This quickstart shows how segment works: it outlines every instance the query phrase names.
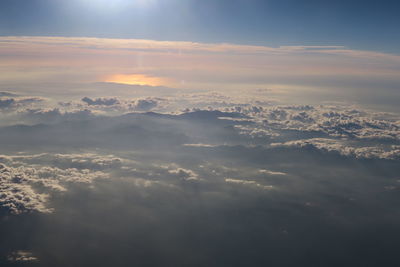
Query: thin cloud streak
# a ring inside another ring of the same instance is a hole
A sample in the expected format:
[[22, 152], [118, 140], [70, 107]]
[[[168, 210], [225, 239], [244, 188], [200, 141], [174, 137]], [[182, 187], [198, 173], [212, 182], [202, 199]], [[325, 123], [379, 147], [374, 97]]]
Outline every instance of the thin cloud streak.
[[273, 47], [227, 44], [215, 44], [128, 39], [77, 38], [68, 37], [9, 37], [0, 37], [0, 85], [30, 83], [78, 83], [109, 82], [111, 77], [143, 77], [136, 82], [131, 79], [124, 79], [121, 83], [157, 86], [164, 86], [183, 89], [195, 89], [220, 90], [268, 88], [276, 92], [285, 91], [285, 94], [298, 91], [312, 92], [314, 94], [333, 94], [350, 91], [359, 93], [366, 92], [390, 92], [393, 99], [393, 88], [400, 87], [400, 56], [396, 55], [369, 51], [352, 50], [341, 46], [291, 46]]

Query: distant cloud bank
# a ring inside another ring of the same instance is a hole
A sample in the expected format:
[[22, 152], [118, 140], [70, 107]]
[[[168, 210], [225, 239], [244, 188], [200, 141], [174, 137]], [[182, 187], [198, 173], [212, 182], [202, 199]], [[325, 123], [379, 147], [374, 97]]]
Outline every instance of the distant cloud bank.
[[170, 87], [177, 89], [200, 90], [251, 90], [262, 88], [269, 88], [271, 93], [287, 99], [300, 101], [316, 99], [332, 100], [345, 99], [371, 104], [371, 98], [375, 98], [375, 104], [391, 105], [394, 98], [398, 100], [398, 89], [400, 85], [400, 55], [356, 50], [340, 46], [293, 46], [271, 47], [228, 44], [215, 44], [126, 39], [77, 38], [69, 37], [0, 37], [0, 84], [8, 87], [18, 87], [23, 92], [36, 84], [44, 94], [63, 94], [60, 84], [69, 85], [69, 88], [83, 87], [90, 83], [103, 82], [135, 86]]

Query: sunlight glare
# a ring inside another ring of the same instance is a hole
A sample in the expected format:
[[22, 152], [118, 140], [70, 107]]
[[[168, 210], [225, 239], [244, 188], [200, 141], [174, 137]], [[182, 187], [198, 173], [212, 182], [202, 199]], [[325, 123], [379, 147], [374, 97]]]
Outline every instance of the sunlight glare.
[[155, 77], [142, 74], [117, 74], [110, 76], [105, 79], [104, 82], [115, 83], [131, 85], [138, 85], [157, 86], [167, 86], [170, 82], [165, 78], [159, 77]]

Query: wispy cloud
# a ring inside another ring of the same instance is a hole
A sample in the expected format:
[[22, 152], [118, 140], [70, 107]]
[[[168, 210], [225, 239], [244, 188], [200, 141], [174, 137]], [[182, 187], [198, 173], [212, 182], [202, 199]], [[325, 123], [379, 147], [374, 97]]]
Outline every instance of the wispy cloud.
[[[360, 102], [367, 102], [374, 98], [374, 104], [394, 102], [400, 83], [400, 56], [370, 51], [353, 50], [342, 46], [291, 46], [273, 47], [227, 44], [216, 44], [127, 39], [113, 39], [58, 37], [0, 37], [0, 85], [5, 90], [12, 88], [20, 88], [19, 92], [24, 92], [25, 88], [32, 88], [36, 92], [41, 91], [42, 95], [61, 94], [67, 89], [70, 95], [80, 92], [85, 96], [89, 95], [88, 89], [93, 92], [101, 90], [100, 85], [89, 89], [82, 88], [95, 82], [106, 82], [131, 86], [160, 86], [184, 90], [216, 90], [242, 93], [267, 87], [269, 96], [277, 95], [287, 101], [313, 101], [345, 99]], [[110, 85], [102, 91], [111, 92], [115, 95], [138, 92], [138, 87], [134, 90]], [[147, 95], [151, 91], [146, 89]]]
[[26, 80], [60, 80], [70, 81], [71, 77], [78, 81], [103, 81], [105, 77], [121, 77], [128, 74], [132, 77], [144, 77], [158, 81], [157, 85], [163, 82], [160, 77], [169, 78], [180, 82], [176, 86], [196, 87], [218, 83], [224, 85], [239, 83], [246, 85], [257, 84], [294, 84], [293, 79], [303, 80], [307, 77], [344, 77], [366, 75], [371, 77], [395, 79], [399, 77], [400, 67], [400, 56], [374, 52], [353, 50], [340, 46], [291, 46], [273, 47], [225, 44], [211, 44], [188, 42], [176, 42], [145, 40], [125, 39], [76, 38], [58, 37], [0, 37], [0, 44], [1, 70], [0, 81], [12, 81], [19, 78]]

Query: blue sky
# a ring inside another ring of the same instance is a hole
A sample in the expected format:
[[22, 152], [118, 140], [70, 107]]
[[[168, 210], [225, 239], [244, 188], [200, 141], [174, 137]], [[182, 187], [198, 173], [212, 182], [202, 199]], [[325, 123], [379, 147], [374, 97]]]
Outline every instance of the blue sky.
[[160, 40], [189, 41], [218, 43], [224, 42], [273, 46], [290, 45], [343, 45], [351, 48], [396, 53], [400, 51], [399, 17], [400, 3], [391, 0], [373, 1], [278, 0], [178, 0], [117, 0], [112, 2], [104, 0], [73, 0], [69, 1], [39, 0], [1, 0], [0, 5], [0, 35], [7, 36], [29, 35], [34, 36], [73, 36], [123, 38], [136, 38]]

